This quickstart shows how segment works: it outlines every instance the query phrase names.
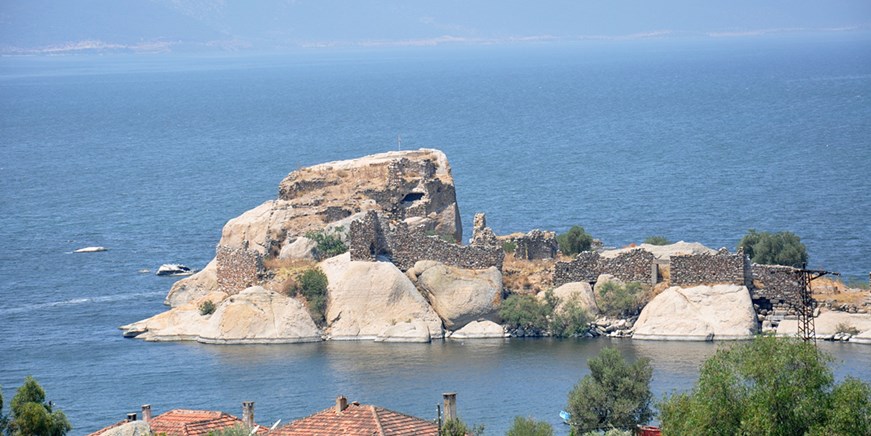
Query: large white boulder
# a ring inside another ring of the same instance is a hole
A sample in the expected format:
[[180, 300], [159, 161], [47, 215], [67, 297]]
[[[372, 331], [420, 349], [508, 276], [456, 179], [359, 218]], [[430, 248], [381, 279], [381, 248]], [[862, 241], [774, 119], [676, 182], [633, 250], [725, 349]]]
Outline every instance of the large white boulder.
[[384, 330], [375, 340], [377, 342], [403, 342], [426, 343], [431, 341], [431, 338], [428, 326], [424, 322], [415, 320], [415, 321], [399, 323]]
[[701, 341], [751, 339], [757, 328], [756, 316], [748, 290], [745, 286], [729, 285], [716, 285], [714, 286], [699, 286], [688, 288], [670, 287], [654, 298], [642, 311], [636, 323], [633, 338], [651, 340], [696, 340]]
[[712, 249], [696, 242], [694, 243], [680, 241], [672, 244], [664, 245], [641, 244], [635, 247], [630, 247], [619, 249], [602, 251], [601, 256], [607, 258], [613, 258], [630, 251], [640, 248], [653, 254], [656, 259], [668, 260], [671, 256], [684, 255], [707, 254], [716, 254], [717, 250]]
[[280, 251], [278, 258], [281, 259], [304, 259], [315, 260], [316, 256], [317, 242], [304, 236], [297, 238], [291, 243], [285, 245]]
[[486, 320], [480, 321], [473, 321], [467, 324], [462, 328], [452, 333], [450, 339], [460, 340], [461, 339], [480, 339], [503, 338], [507, 336], [502, 326], [494, 322]]
[[[562, 311], [567, 301], [573, 300], [578, 301], [587, 311], [591, 315], [596, 315], [599, 311], [592, 288], [588, 282], [569, 282], [552, 290], [554, 295], [559, 298], [559, 302], [555, 309], [556, 312]], [[537, 296], [540, 300], [545, 300], [546, 292], [540, 292]]]
[[[814, 319], [814, 323], [815, 331], [817, 336], [831, 336], [836, 334], [840, 326], [857, 329], [860, 332], [849, 340], [852, 342], [863, 343], [871, 343], [871, 314], [853, 314], [845, 312], [824, 310], [820, 312], [819, 316]], [[785, 319], [780, 322], [776, 330], [776, 334], [780, 336], [793, 336], [797, 335], [798, 323], [797, 319]]]
[[[221, 344], [262, 343], [289, 343], [321, 341], [320, 332], [303, 304], [297, 300], [255, 285], [231, 297], [219, 292], [213, 292], [198, 300], [173, 308], [168, 311], [142, 321], [121, 327], [126, 336], [152, 341], [174, 341], [185, 340]], [[216, 302], [216, 309], [212, 314], [202, 315], [198, 306], [205, 300]]]
[[216, 260], [212, 259], [204, 269], [190, 276], [175, 282], [165, 299], [164, 304], [175, 307], [197, 300], [210, 293], [218, 290], [217, 278], [216, 274], [217, 266]]
[[326, 318], [329, 325], [328, 334], [332, 340], [375, 340], [390, 328], [398, 324], [419, 321], [425, 325], [431, 338], [443, 338], [442, 322], [438, 315], [416, 288], [409, 278], [390, 262], [375, 262], [351, 261], [349, 252], [320, 262], [319, 266], [328, 278], [328, 300]]
[[417, 284], [439, 316], [444, 320], [445, 327], [449, 329], [458, 329], [470, 322], [480, 319], [496, 319], [498, 309], [501, 303], [502, 281], [501, 271], [494, 267], [477, 270], [459, 268], [432, 261], [418, 261], [408, 274], [416, 278]]
[[224, 300], [210, 317], [205, 329], [197, 337], [198, 342], [225, 344], [248, 343], [282, 343], [313, 342], [321, 340], [320, 332], [303, 304], [297, 300], [259, 286], [253, 286]]

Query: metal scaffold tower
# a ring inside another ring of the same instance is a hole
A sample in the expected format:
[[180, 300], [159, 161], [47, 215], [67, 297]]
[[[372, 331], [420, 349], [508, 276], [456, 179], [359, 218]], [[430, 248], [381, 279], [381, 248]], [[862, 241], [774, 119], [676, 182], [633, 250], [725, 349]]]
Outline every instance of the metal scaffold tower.
[[814, 317], [814, 310], [816, 307], [816, 302], [812, 297], [811, 281], [828, 274], [835, 275], [841, 275], [839, 273], [822, 270], [811, 270], [803, 268], [796, 271], [800, 274], [801, 288], [799, 298], [796, 309], [798, 313], [798, 336], [804, 341], [816, 341]]

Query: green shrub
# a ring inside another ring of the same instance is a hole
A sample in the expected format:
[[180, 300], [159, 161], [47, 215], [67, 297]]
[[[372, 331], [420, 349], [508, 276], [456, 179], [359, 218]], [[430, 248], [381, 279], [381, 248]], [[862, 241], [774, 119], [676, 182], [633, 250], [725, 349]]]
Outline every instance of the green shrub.
[[564, 255], [571, 256], [590, 249], [593, 242], [593, 237], [585, 231], [583, 227], [577, 225], [572, 227], [567, 232], [557, 236], [557, 240], [560, 250]]
[[514, 253], [517, 247], [517, 246], [516, 242], [512, 241], [504, 241], [502, 245], [503, 251], [507, 253]]
[[836, 333], [844, 333], [852, 335], [858, 335], [860, 332], [860, 330], [854, 326], [848, 323], [843, 322], [836, 325]]
[[512, 426], [505, 435], [508, 436], [553, 436], [554, 432], [553, 428], [549, 423], [542, 421], [537, 421], [531, 418], [527, 418], [516, 416]]
[[299, 290], [305, 298], [308, 306], [309, 311], [315, 321], [322, 324], [325, 320], [325, 313], [326, 309], [328, 280], [326, 276], [320, 269], [314, 268], [309, 268], [302, 273], [299, 278], [298, 283]]
[[470, 428], [463, 421], [458, 418], [444, 421], [440, 434], [443, 436], [452, 436], [483, 435], [484, 430], [484, 426], [479, 424]]
[[645, 358], [638, 359], [635, 363], [629, 364], [615, 348], [609, 347], [603, 349], [597, 356], [587, 360], [591, 372], [577, 383], [569, 394], [567, 410], [571, 415], [570, 424], [574, 433], [579, 434], [590, 431], [616, 429], [633, 429], [639, 424], [646, 424], [653, 415], [651, 408], [652, 397], [649, 386], [652, 375], [650, 360]]
[[344, 253], [348, 251], [348, 246], [341, 240], [340, 233], [344, 230], [342, 226], [337, 226], [331, 233], [326, 230], [315, 232], [308, 232], [305, 236], [310, 239], [314, 240], [317, 244], [317, 249], [316, 258], [320, 260], [336, 256]]
[[216, 305], [210, 300], [205, 300], [198, 306], [200, 315], [205, 316], [214, 313], [216, 309]]
[[589, 330], [589, 325], [591, 318], [588, 312], [584, 307], [577, 295], [565, 302], [559, 310], [555, 310], [551, 316], [550, 329], [553, 335], [557, 337], [574, 337], [581, 336]]
[[663, 245], [668, 245], [672, 243], [669, 240], [663, 236], [650, 236], [644, 240], [645, 245], [646, 244], [662, 246]]
[[535, 296], [514, 294], [510, 296], [503, 301], [499, 311], [499, 315], [503, 322], [513, 329], [522, 328], [526, 330], [531, 330], [541, 333], [545, 332], [548, 327], [548, 316], [553, 312], [553, 307], [547, 301], [543, 302], [538, 300]]
[[771, 233], [767, 232], [758, 232], [751, 228], [738, 244], [738, 248], [743, 250], [750, 258], [753, 263], [764, 264], [783, 265], [799, 268], [806, 264], [808, 259], [806, 248], [798, 236], [790, 232]]
[[608, 281], [600, 286], [598, 293], [597, 304], [601, 312], [606, 315], [614, 317], [632, 316], [639, 311], [643, 305], [643, 301], [644, 287], [639, 282], [630, 282], [622, 285], [615, 281]]
[[754, 435], [871, 435], [871, 386], [854, 379], [848, 379], [838, 385], [834, 385], [834, 377], [828, 365], [833, 359], [810, 343], [791, 338], [760, 336], [749, 342], [721, 348], [702, 365], [698, 382], [689, 392], [675, 394], [664, 399], [659, 405], [663, 434], [731, 434]]

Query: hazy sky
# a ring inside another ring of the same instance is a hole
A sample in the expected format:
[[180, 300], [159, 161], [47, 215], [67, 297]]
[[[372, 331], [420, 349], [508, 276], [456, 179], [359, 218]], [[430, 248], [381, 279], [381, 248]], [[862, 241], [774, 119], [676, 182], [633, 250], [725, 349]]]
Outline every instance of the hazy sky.
[[696, 0], [636, 1], [605, 0], [593, 1], [443, 0], [437, 1], [335, 0], [86, 0], [0, 0], [0, 53], [103, 51], [267, 50], [307, 47], [346, 47], [384, 45], [418, 45], [476, 43], [508, 43], [531, 40], [622, 39], [647, 38], [717, 38], [775, 33], [871, 31], [871, 0], [777, 0], [773, 1], [751, 0], [708, 1]]

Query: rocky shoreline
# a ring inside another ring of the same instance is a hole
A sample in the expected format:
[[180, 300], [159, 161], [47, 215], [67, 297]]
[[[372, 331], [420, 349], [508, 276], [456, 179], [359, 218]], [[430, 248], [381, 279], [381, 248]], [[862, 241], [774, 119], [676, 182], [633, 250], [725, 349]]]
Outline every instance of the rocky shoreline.
[[[601, 336], [642, 340], [743, 340], [760, 333], [795, 334], [796, 323], [789, 310], [796, 286], [793, 270], [750, 263], [746, 255], [684, 242], [661, 246], [644, 244], [617, 250], [595, 249], [570, 258], [559, 255], [555, 233], [536, 230], [523, 234], [497, 236], [487, 226], [483, 213], [476, 216], [470, 244], [460, 245], [462, 229], [450, 167], [442, 151], [423, 149], [379, 154], [351, 160], [326, 163], [292, 172], [279, 184], [279, 196], [231, 220], [224, 226], [215, 259], [200, 271], [175, 283], [165, 299], [169, 311], [121, 327], [124, 336], [152, 341], [195, 341], [214, 344], [311, 342], [325, 340], [365, 340], [389, 342], [427, 342], [440, 339], [498, 338], [549, 335], [547, 330], [504, 325], [499, 311], [507, 297], [531, 294], [543, 302], [545, 291], [552, 290], [555, 317], [569, 300], [593, 317], [583, 337]], [[857, 304], [823, 303], [816, 312], [818, 338], [871, 344], [871, 298]], [[609, 282], [643, 284], [648, 294], [642, 310], [617, 316], [604, 315], [601, 286]], [[304, 282], [321, 274], [325, 278], [319, 294]]]

